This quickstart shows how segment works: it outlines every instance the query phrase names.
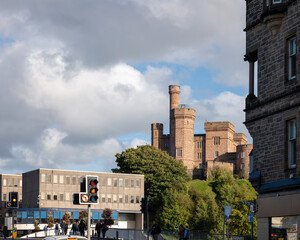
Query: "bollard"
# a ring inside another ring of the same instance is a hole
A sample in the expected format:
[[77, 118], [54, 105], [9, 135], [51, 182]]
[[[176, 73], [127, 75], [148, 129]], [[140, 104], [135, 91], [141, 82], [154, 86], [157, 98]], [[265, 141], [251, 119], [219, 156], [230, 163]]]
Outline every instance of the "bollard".
[[116, 232], [116, 239], [118, 240], [118, 229]]

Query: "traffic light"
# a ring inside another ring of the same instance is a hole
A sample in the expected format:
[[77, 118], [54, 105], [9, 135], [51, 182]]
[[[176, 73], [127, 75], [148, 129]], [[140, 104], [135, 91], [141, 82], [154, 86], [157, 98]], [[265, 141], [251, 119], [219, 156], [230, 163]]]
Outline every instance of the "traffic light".
[[92, 203], [97, 204], [98, 202], [99, 197], [98, 188], [98, 177], [96, 176], [87, 176], [87, 182], [88, 186], [87, 189], [89, 197], [89, 203], [94, 204]]
[[10, 201], [6, 202], [6, 208], [18, 208], [19, 206], [18, 196], [18, 192], [9, 192], [9, 200]]
[[142, 198], [141, 201], [141, 206], [140, 204], [141, 208], [141, 212], [145, 214], [146, 212], [147, 199], [146, 198]]
[[[99, 199], [98, 178], [98, 176], [95, 176], [87, 175], [84, 180], [85, 185], [84, 187], [85, 191], [79, 193], [79, 204], [97, 204], [99, 203], [98, 199]], [[81, 185], [81, 189], [83, 189], [82, 184]]]

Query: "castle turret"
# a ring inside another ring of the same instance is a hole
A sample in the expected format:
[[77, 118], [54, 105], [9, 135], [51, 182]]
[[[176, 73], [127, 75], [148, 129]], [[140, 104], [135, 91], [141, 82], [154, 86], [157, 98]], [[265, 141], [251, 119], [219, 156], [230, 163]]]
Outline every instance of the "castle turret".
[[153, 146], [160, 149], [162, 147], [161, 143], [163, 132], [163, 124], [161, 123], [154, 123], [152, 124], [151, 125], [151, 142], [152, 146]]

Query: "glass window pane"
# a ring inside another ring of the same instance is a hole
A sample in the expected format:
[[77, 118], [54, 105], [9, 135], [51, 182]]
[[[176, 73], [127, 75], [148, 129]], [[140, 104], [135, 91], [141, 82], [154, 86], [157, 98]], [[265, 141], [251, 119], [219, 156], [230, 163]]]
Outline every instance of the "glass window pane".
[[41, 211], [41, 218], [46, 219], [47, 217], [47, 212], [45, 211]]
[[73, 218], [75, 219], [79, 219], [79, 212], [73, 212]]

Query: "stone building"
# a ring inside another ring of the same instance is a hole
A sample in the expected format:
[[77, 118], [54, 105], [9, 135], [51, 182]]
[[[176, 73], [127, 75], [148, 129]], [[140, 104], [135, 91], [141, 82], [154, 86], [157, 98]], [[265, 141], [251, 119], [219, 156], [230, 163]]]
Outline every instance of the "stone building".
[[[64, 213], [69, 212], [71, 216], [71, 222], [78, 220], [80, 210], [87, 210], [87, 205], [77, 205], [73, 203], [73, 193], [80, 193], [80, 184], [86, 175], [98, 176], [99, 184], [99, 204], [91, 204], [92, 222], [92, 226], [101, 219], [101, 214], [104, 208], [111, 208], [113, 211], [113, 218], [115, 221], [114, 228], [127, 229], [142, 229], [143, 225], [142, 213], [140, 211], [140, 203], [141, 199], [144, 195], [144, 175], [133, 174], [106, 173], [50, 169], [37, 169], [21, 174], [23, 175], [17, 175], [22, 184], [20, 189], [11, 188], [1, 194], [2, 200], [6, 195], [7, 191], [18, 190], [22, 198], [22, 205], [14, 212], [17, 229], [25, 231], [33, 229], [33, 223], [34, 219], [39, 220], [41, 229], [47, 222], [47, 217], [52, 216], [54, 220], [60, 222]], [[7, 180], [0, 183], [2, 189], [11, 181]], [[8, 179], [9, 175], [5, 175], [2, 179]]]
[[[258, 239], [300, 239], [300, 143], [299, 139], [300, 107], [300, 64], [299, 60], [300, 42], [300, 2], [293, 0], [246, 0], [246, 51], [245, 60], [249, 62], [249, 94], [246, 99], [246, 119], [245, 124], [253, 139], [253, 148], [250, 167], [250, 181], [259, 193], [257, 201]], [[255, 68], [257, 68], [257, 76], [255, 76]], [[257, 85], [253, 84], [257, 78]]]
[[194, 134], [194, 123], [196, 116], [196, 111], [183, 104], [179, 105], [180, 86], [174, 85], [169, 86], [170, 104], [170, 134], [163, 134], [163, 124], [154, 122], [151, 126], [151, 139], [152, 145], [167, 152], [171, 156], [182, 161], [187, 168], [188, 172], [196, 178], [206, 178], [211, 169], [218, 167], [224, 167], [229, 169], [232, 173], [237, 174], [241, 177], [248, 178], [249, 174], [245, 169], [249, 169], [249, 154], [252, 149], [252, 145], [247, 143], [247, 137], [242, 133], [235, 133], [235, 127], [229, 122], [205, 122], [204, 127], [206, 134]]

